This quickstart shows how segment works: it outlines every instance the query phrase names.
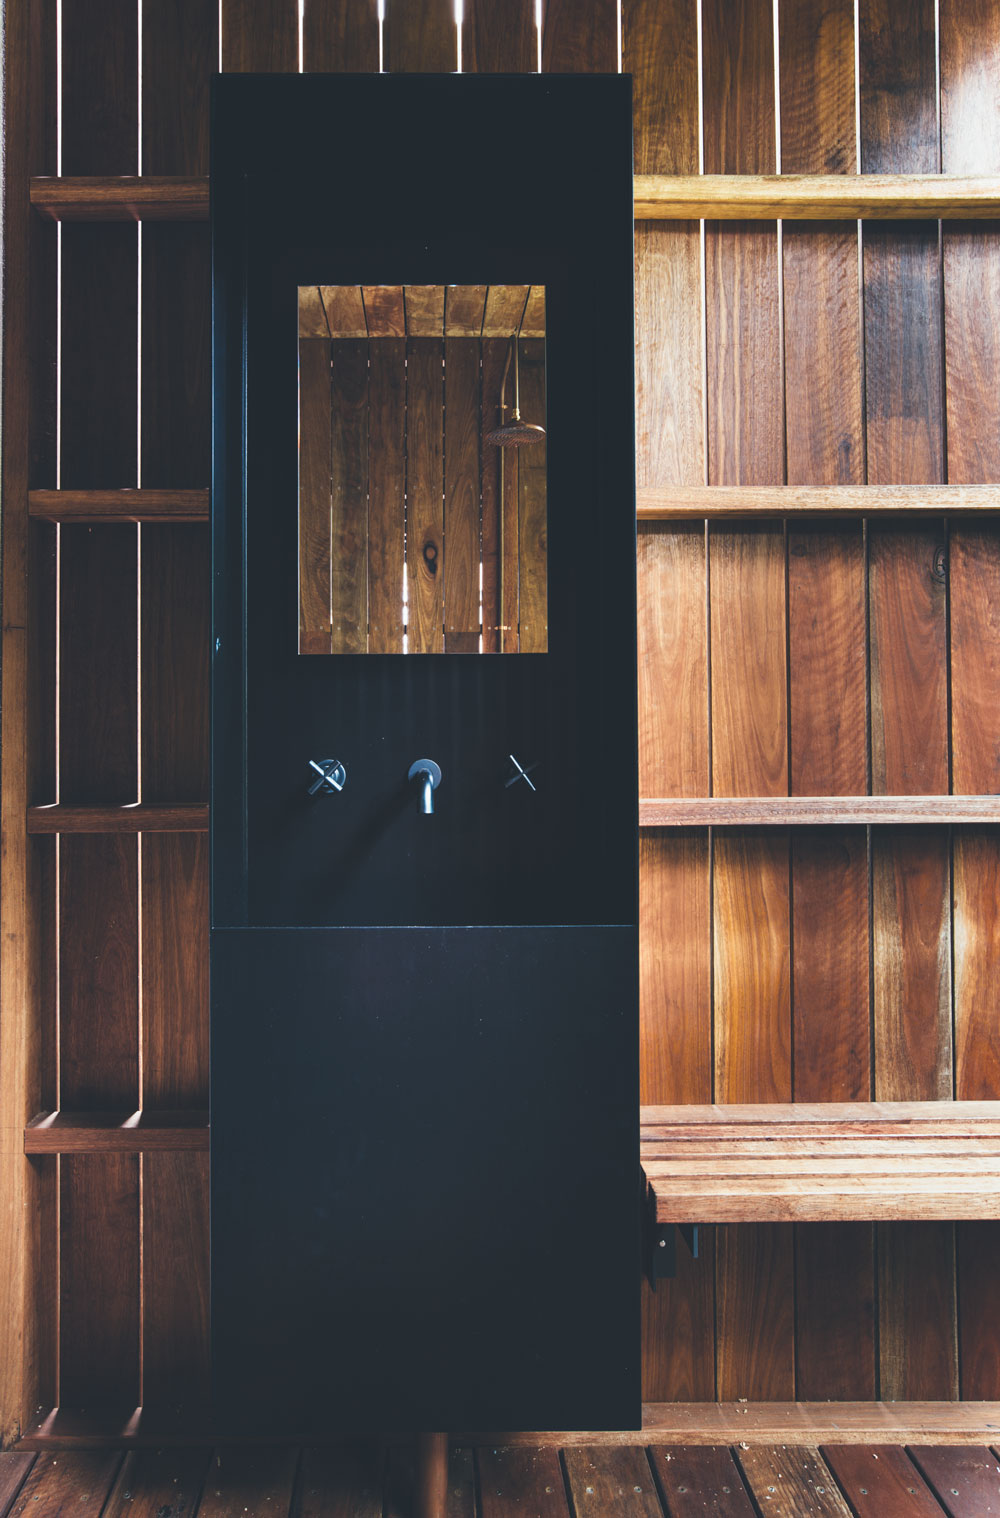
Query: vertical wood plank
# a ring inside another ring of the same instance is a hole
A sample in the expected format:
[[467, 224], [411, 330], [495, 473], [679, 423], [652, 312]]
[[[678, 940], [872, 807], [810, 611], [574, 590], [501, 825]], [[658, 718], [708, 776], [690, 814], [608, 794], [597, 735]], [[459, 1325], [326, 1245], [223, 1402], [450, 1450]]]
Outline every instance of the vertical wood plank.
[[[368, 650], [369, 624], [368, 586], [369, 448], [369, 366], [367, 341], [359, 339], [341, 339], [332, 344], [331, 413], [332, 569], [332, 651], [336, 653], [362, 653]], [[399, 420], [393, 415], [391, 449], [399, 450]], [[389, 463], [397, 489], [399, 461], [395, 450]]]
[[854, 0], [779, 0], [779, 63], [781, 118], [782, 171], [786, 173], [854, 173], [856, 169], [855, 62]]
[[995, 524], [981, 525], [960, 520], [952, 525], [949, 548], [949, 583], [951, 651], [951, 717], [952, 789], [957, 793], [989, 794], [1000, 790], [1000, 528]]
[[638, 534], [639, 662], [639, 791], [643, 797], [705, 796], [709, 790], [709, 772], [705, 538], [703, 526], [646, 524]]
[[60, 376], [62, 399], [61, 430], [62, 456], [61, 484], [64, 489], [137, 485], [136, 372], [137, 336], [137, 229], [130, 225], [73, 223], [62, 227], [62, 357]]
[[134, 1408], [140, 1401], [139, 1364], [139, 1258], [138, 1155], [75, 1155], [61, 1157], [60, 1342], [60, 1405], [64, 1407], [99, 1406]]
[[675, 224], [637, 223], [635, 227], [636, 379], [636, 477], [638, 485], [703, 484], [705, 479], [705, 445], [703, 427], [703, 399], [700, 235], [697, 223], [680, 222]]
[[941, 285], [936, 224], [915, 223], [903, 225], [866, 222], [864, 228], [864, 334], [866, 358], [867, 457], [870, 483], [937, 483], [943, 480], [942, 412]]
[[222, 36], [222, 71], [227, 72], [296, 72], [298, 67], [298, 11], [295, 0], [222, 0], [221, 20]]
[[864, 482], [865, 458], [857, 231], [812, 224], [785, 223], [783, 230], [783, 287], [785, 322], [785, 387], [788, 483], [849, 484]]
[[622, 62], [624, 72], [633, 75], [634, 167], [636, 174], [697, 173], [699, 157], [698, 130], [698, 84], [697, 13], [696, 0], [622, 0]]
[[303, 60], [305, 72], [377, 72], [379, 65], [379, 29], [377, 0], [304, 0], [303, 21]]
[[481, 344], [481, 397], [479, 450], [481, 463], [482, 561], [482, 621], [483, 653], [500, 652], [503, 639], [502, 585], [504, 552], [503, 487], [504, 456], [508, 451], [486, 442], [486, 434], [498, 424], [500, 391], [506, 357], [510, 349], [510, 340], [502, 337], [484, 337]]
[[801, 1400], [871, 1401], [876, 1397], [874, 1229], [870, 1223], [841, 1222], [834, 1224], [804, 1224], [795, 1226], [795, 1310], [796, 1396]]
[[142, 537], [142, 784], [144, 801], [202, 801], [208, 794], [209, 725], [210, 557], [206, 530], [200, 523], [144, 527]]
[[957, 1277], [959, 1312], [960, 1397], [964, 1399], [993, 1399], [1000, 1387], [1000, 1349], [998, 1342], [997, 1324], [1000, 1319], [1000, 1289], [995, 1264], [1000, 1237], [1000, 1226], [995, 1222], [964, 1222], [956, 1226]]
[[368, 520], [368, 651], [375, 653], [402, 652], [402, 603], [404, 566], [405, 340], [384, 338], [371, 344], [368, 386], [368, 469], [369, 491]]
[[62, 7], [62, 173], [66, 175], [135, 175], [138, 167], [138, 102], [139, 98], [138, 11], [136, 0], [64, 0]]
[[773, 6], [766, 0], [703, 0], [703, 40], [705, 173], [773, 173], [776, 167]]
[[710, 484], [772, 484], [784, 482], [784, 439], [779, 328], [779, 279], [776, 232], [767, 223], [706, 223], [706, 262], [708, 347], [708, 447]]
[[714, 1513], [720, 1518], [753, 1518], [754, 1511], [729, 1448], [708, 1446], [660, 1446], [648, 1452], [671, 1518], [703, 1518], [704, 1513]]
[[480, 625], [479, 590], [480, 541], [479, 442], [480, 410], [479, 339], [450, 337], [445, 339], [445, 429], [444, 576], [445, 652], [478, 652]]
[[[518, 449], [519, 528], [519, 600], [520, 652], [525, 653], [544, 653], [548, 646], [547, 565], [547, 497], [546, 444], [543, 440]], [[545, 340], [524, 338], [520, 343], [520, 393], [522, 416], [526, 422], [545, 426]]]
[[959, 1396], [956, 1322], [954, 1226], [920, 1222], [878, 1225], [879, 1296], [880, 1302], [880, 1399], [887, 1400], [955, 1399]]
[[738, 530], [710, 529], [713, 792], [720, 796], [780, 796], [788, 793], [785, 603], [786, 599], [784, 539], [779, 527], [752, 525]]
[[507, 0], [501, 8], [490, 0], [464, 0], [462, 24], [462, 70], [471, 73], [529, 73], [537, 70], [537, 53], [534, 4], [532, 0]]
[[211, 75], [218, 69], [219, 0], [175, 0], [167, 6], [156, 0], [142, 0], [142, 169], [145, 174], [199, 176], [209, 173], [209, 116]]
[[640, 836], [640, 947], [641, 1021], [640, 1102], [647, 1104], [703, 1103], [712, 1101], [710, 916], [708, 842], [703, 831], [644, 830]]
[[869, 945], [868, 848], [864, 829], [811, 829], [806, 837], [796, 832], [792, 842], [792, 877], [794, 1052], [794, 1099], [802, 1101], [868, 1101], [871, 1094], [870, 1025], [868, 956]]
[[1000, 897], [1000, 841], [994, 828], [978, 834], [964, 829], [956, 833], [953, 844], [953, 910], [955, 997], [955, 1094], [959, 1100], [995, 1100], [1000, 1089], [1000, 978], [997, 974], [995, 919], [995, 906]]
[[789, 1289], [793, 1273], [793, 1232], [791, 1224], [734, 1224], [716, 1228], [718, 1397], [725, 1402], [742, 1399], [795, 1400], [793, 1294]]
[[851, 1503], [851, 1511], [859, 1518], [900, 1518], [941, 1518], [942, 1511], [913, 1463], [908, 1451], [890, 1446], [877, 1449], [859, 1445], [828, 1446], [823, 1451], [827, 1464], [835, 1476], [838, 1484]]
[[873, 830], [875, 1090], [877, 1100], [927, 1100], [951, 1098], [952, 1088], [948, 850], [943, 830], [935, 829], [929, 846], [924, 830]]
[[299, 572], [298, 579], [299, 615], [298, 651], [303, 655], [332, 653], [332, 474], [333, 462], [331, 429], [335, 398], [331, 393], [331, 343], [320, 337], [299, 339], [299, 468], [298, 523]]
[[642, 1330], [643, 1352], [642, 1396], [644, 1401], [714, 1401], [716, 1397], [715, 1358], [715, 1229], [706, 1229], [699, 1239], [699, 1259], [694, 1260], [682, 1245], [678, 1251], [676, 1276], [658, 1283], [654, 1292], [645, 1280], [642, 1286]]
[[407, 410], [407, 432], [406, 453], [408, 620], [408, 652], [438, 653], [444, 650], [444, 382], [444, 345], [440, 339], [411, 337], [407, 342], [406, 400]]
[[384, 27], [384, 45], [385, 67], [388, 72], [426, 72], [449, 73], [457, 69], [457, 30], [454, 7], [450, 0], [387, 0]]
[[531, 1510], [540, 1518], [569, 1518], [569, 1510], [558, 1450], [553, 1448], [526, 1449], [502, 1447], [494, 1449], [483, 1447], [476, 1450], [482, 1518], [513, 1518]]
[[149, 223], [144, 224], [142, 248], [143, 297], [142, 326], [142, 486], [202, 489], [210, 478], [211, 332], [209, 245], [207, 228], [198, 224]]
[[862, 171], [866, 173], [933, 173], [939, 170], [937, 114], [935, 95], [936, 49], [934, 0], [914, 0], [904, 8], [889, 0], [859, 0], [859, 41]]
[[208, 1104], [208, 843], [203, 835], [145, 834], [142, 841], [142, 885], [143, 1105], [152, 1108], [206, 1108]]
[[138, 929], [136, 839], [96, 835], [63, 837], [60, 850], [61, 984], [61, 1104], [69, 1109], [110, 1108], [133, 1110], [138, 1106]]
[[742, 1443], [735, 1453], [758, 1511], [769, 1511], [774, 1493], [780, 1493], [780, 1503], [789, 1513], [809, 1514], [811, 1518], [851, 1518], [851, 1514], [817, 1448], [804, 1447], [746, 1447]]
[[143, 1154], [142, 1159], [143, 1298], [143, 1405], [207, 1404], [210, 1391], [209, 1324], [209, 1178], [207, 1154]]
[[567, 1448], [563, 1455], [568, 1485], [576, 1518], [661, 1518], [662, 1512], [645, 1450], [641, 1448], [595, 1446]]
[[715, 1099], [720, 1102], [779, 1102], [792, 1100], [791, 1049], [789, 907], [789, 847], [787, 829], [765, 831], [749, 830], [716, 835], [714, 843], [714, 937]]
[[542, 66], [544, 72], [613, 73], [618, 69], [617, 0], [543, 0], [542, 39]]

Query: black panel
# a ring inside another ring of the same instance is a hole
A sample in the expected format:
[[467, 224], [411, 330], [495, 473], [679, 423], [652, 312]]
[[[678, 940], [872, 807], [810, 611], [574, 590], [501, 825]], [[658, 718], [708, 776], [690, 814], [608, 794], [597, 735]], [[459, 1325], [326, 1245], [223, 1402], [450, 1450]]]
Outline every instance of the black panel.
[[[234, 1429], [627, 1427], [638, 1422], [637, 839], [630, 87], [622, 77], [228, 76], [216, 80], [212, 181], [214, 311], [212, 952], [213, 1329], [216, 1389]], [[297, 286], [356, 284], [545, 284], [549, 652], [529, 655], [297, 655]], [[434, 817], [420, 817], [406, 770], [424, 756], [443, 768]], [[348, 766], [344, 794], [310, 800], [308, 760], [335, 757]], [[504, 786], [509, 752], [532, 764], [538, 793]], [[512, 185], [505, 163], [530, 166]]]
[[635, 937], [631, 929], [312, 930], [222, 930], [214, 939], [213, 1230], [217, 1397], [237, 1427], [289, 1430], [490, 1427], [629, 1427], [638, 1421], [637, 1072], [622, 1055], [634, 1009]]

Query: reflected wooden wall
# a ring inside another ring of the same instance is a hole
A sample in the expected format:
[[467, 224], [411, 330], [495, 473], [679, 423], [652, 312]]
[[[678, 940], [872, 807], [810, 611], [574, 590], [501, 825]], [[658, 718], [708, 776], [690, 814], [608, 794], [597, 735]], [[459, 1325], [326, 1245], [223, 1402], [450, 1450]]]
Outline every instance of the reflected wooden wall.
[[[40, 1106], [204, 1106], [207, 1077], [207, 845], [197, 834], [24, 839], [25, 802], [203, 798], [207, 786], [208, 533], [202, 525], [26, 526], [25, 487], [205, 486], [209, 473], [209, 247], [205, 225], [43, 225], [16, 208], [7, 270], [31, 295], [7, 326], [5, 620], [5, 765], [27, 756], [7, 788], [7, 856], [28, 886], [7, 955], [4, 1045], [14, 1098], [1, 1171], [35, 1218], [28, 1254], [0, 1253], [8, 1323], [26, 1316], [28, 1336], [1, 1368], [6, 1433], [39, 1405], [197, 1404], [207, 1388], [207, 1174], [204, 1155], [80, 1156], [33, 1161], [28, 1180], [16, 1146], [21, 1122]], [[990, 791], [998, 789], [997, 530], [958, 519], [936, 523], [649, 525], [640, 534], [641, 789], [655, 795]], [[990, 829], [646, 833], [642, 842], [644, 1100], [1000, 1096], [998, 988], [992, 930], [1000, 865]], [[1000, 233], [982, 226], [705, 224], [643, 224], [636, 228], [637, 443], [639, 484], [987, 481], [1000, 470], [995, 312], [1000, 296]], [[941, 0], [937, 35], [933, 0], [861, 0], [858, 39], [851, 0], [780, 0], [777, 109], [771, 0], [702, 0], [700, 55], [695, 0], [623, 0], [620, 39], [613, 0], [547, 0], [541, 45], [544, 69], [616, 70], [619, 58], [635, 80], [638, 172], [997, 170], [999, 16], [985, 0]], [[993, 1225], [720, 1227], [700, 1260], [645, 1300], [645, 1396], [652, 1399], [1000, 1396], [1000, 1324]], [[62, 148], [56, 142], [55, 7], [44, 0], [11, 0], [8, 170], [91, 175], [208, 173], [208, 77], [218, 68], [293, 71], [300, 66], [296, 0], [222, 0], [214, 0], [142, 1], [131, 0], [62, 0]], [[301, 61], [306, 70], [373, 70], [379, 62], [375, 0], [305, 1]], [[389, 0], [381, 44], [386, 68], [453, 70], [459, 57], [451, 0]], [[466, 1], [460, 48], [467, 71], [534, 68], [533, 0]], [[626, 481], [609, 510], [632, 510]], [[378, 617], [357, 600], [353, 624]]]

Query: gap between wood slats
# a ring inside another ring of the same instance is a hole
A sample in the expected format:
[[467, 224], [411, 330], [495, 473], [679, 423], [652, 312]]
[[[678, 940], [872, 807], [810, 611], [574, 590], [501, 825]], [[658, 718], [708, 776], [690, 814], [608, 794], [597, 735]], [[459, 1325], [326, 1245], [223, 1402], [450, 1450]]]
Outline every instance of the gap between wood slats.
[[[646, 175], [634, 177], [634, 219], [832, 219], [992, 218], [1000, 216], [1000, 176], [890, 175]], [[43, 214], [57, 220], [207, 219], [209, 203], [209, 180], [171, 177], [42, 177], [31, 178], [31, 203]]]

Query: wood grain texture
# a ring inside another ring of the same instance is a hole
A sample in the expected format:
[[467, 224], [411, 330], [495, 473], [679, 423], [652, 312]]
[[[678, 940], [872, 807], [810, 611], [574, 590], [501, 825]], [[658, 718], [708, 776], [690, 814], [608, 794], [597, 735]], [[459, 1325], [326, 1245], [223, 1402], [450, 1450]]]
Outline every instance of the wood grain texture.
[[296, 7], [288, 0], [222, 0], [221, 19], [222, 52], [221, 67], [224, 72], [295, 72], [298, 67], [298, 19]]
[[637, 225], [635, 231], [636, 480], [639, 487], [701, 486], [705, 478], [705, 442], [703, 420], [703, 398], [700, 231], [696, 223], [680, 223], [669, 228]]
[[640, 1089], [642, 1102], [708, 1101], [712, 1092], [711, 1041], [711, 928], [708, 842], [704, 834], [691, 831], [675, 835], [645, 833], [640, 840]]
[[714, 920], [715, 1095], [721, 1101], [785, 1101], [791, 1098], [791, 1042], [789, 908], [789, 844], [786, 832], [763, 833], [748, 832], [714, 837]]
[[528, 73], [537, 71], [537, 52], [534, 5], [531, 0], [510, 0], [500, 9], [489, 0], [465, 0], [462, 22], [462, 70], [469, 73]]
[[557, 1449], [530, 1449], [500, 1447], [495, 1449], [483, 1448], [477, 1451], [476, 1459], [478, 1468], [482, 1518], [517, 1518], [529, 1511], [541, 1518], [570, 1518], [563, 1474]]
[[783, 282], [787, 476], [790, 483], [823, 484], [856, 484], [864, 480], [865, 460], [857, 231], [821, 225], [805, 227], [789, 226], [784, 229], [782, 270]]
[[369, 337], [402, 337], [406, 335], [406, 324], [404, 291], [402, 286], [376, 285], [362, 287], [362, 296]]
[[645, 1280], [642, 1291], [643, 1395], [645, 1401], [675, 1403], [715, 1401], [715, 1230], [708, 1229], [699, 1236], [699, 1258], [695, 1261], [682, 1244], [677, 1251], [677, 1275], [657, 1282], [655, 1292]]
[[210, 78], [218, 67], [219, 7], [215, 0], [178, 0], [168, 5], [142, 0], [142, 168], [145, 175], [207, 175], [209, 167]]
[[444, 508], [444, 651], [478, 653], [480, 630], [479, 583], [480, 545], [480, 494], [479, 487], [480, 387], [478, 339], [448, 337], [445, 341]]
[[408, 645], [409, 652], [438, 653], [444, 651], [444, 347], [441, 339], [411, 338], [407, 342], [406, 397], [407, 412], [406, 473], [407, 527]]
[[545, 73], [616, 73], [618, 66], [618, 31], [617, 8], [613, 0], [546, 0], [543, 12], [542, 37], [542, 68]]
[[115, 490], [69, 491], [42, 489], [29, 492], [29, 516], [48, 522], [75, 521], [93, 525], [116, 521], [173, 522], [199, 521], [207, 523], [209, 514], [208, 491]]
[[711, 635], [712, 784], [718, 796], [782, 796], [788, 793], [786, 661], [786, 582], [784, 537], [776, 527], [753, 525], [734, 533], [714, 526], [709, 533]]
[[1000, 843], [994, 830], [982, 833], [962, 831], [955, 834], [953, 845], [954, 1014], [955, 1026], [955, 1093], [960, 1099], [991, 1098], [1000, 1090], [1000, 986], [996, 972], [996, 945], [992, 915], [1000, 890]]
[[706, 226], [706, 260], [708, 351], [708, 479], [710, 484], [776, 485], [784, 481], [784, 438], [779, 325], [779, 277], [776, 230], [768, 225], [722, 224]]
[[158, 1110], [148, 1108], [131, 1112], [113, 1111], [41, 1111], [26, 1126], [24, 1132], [24, 1153], [31, 1154], [140, 1153], [150, 1151], [183, 1152], [209, 1150], [208, 1110]]
[[208, 220], [209, 188], [207, 176], [72, 175], [68, 176], [41, 175], [30, 178], [30, 202], [46, 219], [85, 222], [132, 222], [142, 219], [177, 221], [178, 220]]
[[698, 60], [696, 7], [693, 0], [624, 0], [622, 11], [622, 67], [633, 79], [634, 161], [637, 174], [694, 174], [699, 166], [698, 123]]
[[864, 535], [854, 523], [835, 530], [812, 530], [806, 524], [788, 533], [789, 688], [790, 692], [790, 789], [794, 795], [862, 795], [868, 790], [866, 658], [866, 587]]
[[873, 524], [869, 536], [869, 582], [871, 647], [872, 790], [876, 793], [943, 793], [949, 790], [946, 621], [947, 573], [944, 561], [945, 549], [939, 534], [923, 529]]
[[[367, 651], [369, 638], [369, 486], [371, 462], [371, 441], [369, 437], [369, 377], [367, 340], [343, 339], [334, 343], [330, 384], [331, 430], [331, 589], [332, 651], [338, 653], [361, 653]], [[398, 393], [391, 391], [392, 417], [390, 474], [384, 481], [378, 476], [382, 491], [400, 488]], [[376, 403], [381, 405], [381, 390], [376, 387]], [[389, 509], [380, 500], [378, 510]]]
[[404, 558], [405, 418], [405, 342], [401, 339], [386, 339], [371, 346], [368, 375], [368, 619], [368, 652], [402, 652], [402, 601]]
[[[519, 609], [520, 651], [526, 653], [545, 653], [548, 648], [547, 445], [544, 439], [518, 449], [519, 579]], [[521, 343], [520, 370], [520, 392], [522, 416], [526, 422], [545, 426], [545, 344], [539, 339], [523, 339]]]
[[1000, 1509], [1000, 1462], [994, 1450], [981, 1445], [964, 1449], [917, 1446], [910, 1451], [913, 1461], [950, 1518], [964, 1518], [965, 1514], [979, 1513], [986, 1515]]
[[196, 801], [209, 793], [209, 735], [210, 556], [205, 527], [193, 524], [160, 526], [143, 531], [141, 546], [141, 669], [142, 693], [141, 752], [142, 793], [145, 803]]
[[[1000, 491], [994, 486], [837, 486], [729, 486], [673, 485], [640, 485], [637, 491], [637, 515], [640, 523], [691, 518], [725, 517], [754, 519], [774, 517], [831, 519], [864, 516], [942, 517], [950, 511], [973, 515], [995, 513], [1000, 506]], [[38, 499], [48, 502], [51, 496], [44, 492], [37, 492]]]
[[665, 525], [645, 529], [638, 536], [639, 786], [641, 796], [704, 796], [709, 790], [708, 700], [705, 535], [702, 527]]
[[123, 1458], [119, 1451], [95, 1450], [39, 1455], [10, 1512], [11, 1518], [75, 1518], [100, 1518]]
[[210, 1452], [205, 1449], [131, 1451], [127, 1453], [105, 1510], [104, 1518], [193, 1518], [210, 1459]]
[[163, 223], [144, 228], [142, 247], [142, 486], [197, 488], [210, 478], [210, 293], [208, 228], [192, 223], [173, 225]]
[[874, 1451], [864, 1446], [843, 1445], [824, 1450], [826, 1463], [849, 1500], [853, 1511], [860, 1518], [940, 1518], [941, 1509], [906, 1451], [891, 1447]]
[[147, 805], [50, 805], [30, 807], [27, 813], [28, 833], [48, 835], [59, 833], [94, 834], [124, 834], [144, 831], [159, 832], [208, 832], [208, 803], [160, 803]]
[[953, 1399], [959, 1396], [956, 1318], [955, 1226], [947, 1222], [914, 1222], [878, 1225], [880, 1397], [890, 1400], [920, 1400], [930, 1396]]
[[662, 1513], [648, 1459], [643, 1449], [593, 1447], [567, 1450], [564, 1455], [566, 1477], [576, 1518], [662, 1518]]
[[864, 320], [868, 478], [874, 484], [934, 483], [943, 481], [942, 300], [937, 227], [917, 221], [902, 229], [874, 223], [865, 227], [863, 238]]
[[[134, 1407], [140, 1400], [140, 1323], [139, 1159], [136, 1155], [68, 1155], [61, 1158], [60, 1219], [60, 1403], [68, 1406], [105, 1405]], [[94, 1312], [94, 1302], [101, 1302], [101, 1312]]]
[[[327, 329], [332, 338], [367, 338], [368, 330], [364, 300], [363, 287], [359, 285], [319, 286], [319, 294]], [[323, 335], [322, 328], [318, 327], [317, 335]]]
[[841, 1221], [834, 1223], [812, 1223], [795, 1227], [795, 1313], [796, 1395], [804, 1400], [873, 1401], [876, 1391], [874, 1231], [868, 1221]]
[[805, 1447], [792, 1452], [784, 1448], [745, 1448], [736, 1450], [736, 1457], [757, 1504], [763, 1512], [774, 1511], [777, 1496], [781, 1505], [776, 1509], [790, 1518], [851, 1518], [851, 1510], [838, 1490], [829, 1470], [818, 1449]]
[[138, 944], [137, 847], [134, 839], [109, 837], [63, 838], [60, 853], [60, 983], [60, 1100], [65, 1106], [78, 1108], [119, 1106], [131, 1110], [139, 1105], [138, 1042]]
[[744, 1398], [786, 1400], [794, 1396], [794, 1315], [791, 1285], [793, 1278], [793, 1232], [788, 1224], [742, 1223], [716, 1228], [717, 1361], [718, 1397], [726, 1401]]
[[875, 1092], [877, 1100], [946, 1099], [952, 1095], [952, 1050], [948, 838], [941, 834], [924, 835], [902, 828], [887, 835], [873, 834], [874, 1032]]
[[327, 654], [333, 652], [332, 617], [333, 508], [332, 481], [340, 459], [334, 460], [331, 434], [337, 397], [331, 393], [331, 344], [326, 338], [300, 338], [298, 347], [299, 417], [298, 554], [298, 650], [302, 655]]
[[165, 1405], [187, 1403], [204, 1404], [210, 1400], [209, 1306], [209, 1166], [207, 1153], [145, 1153], [142, 1157], [142, 1246], [143, 1252], [142, 1341], [142, 1402]]
[[773, 7], [764, 0], [742, 0], [736, 8], [722, 0], [703, 0], [704, 138], [704, 168], [706, 173], [774, 174], [776, 166]]
[[457, 30], [454, 7], [450, 0], [387, 0], [384, 27], [384, 68], [390, 72], [420, 72], [451, 73], [457, 69]]
[[[886, 174], [832, 175], [757, 174], [733, 172], [696, 175], [635, 175], [633, 189], [633, 213], [636, 221], [689, 219], [827, 221], [887, 220], [996, 218], [1000, 213], [1000, 177], [993, 175]], [[73, 215], [73, 204], [64, 192], [39, 186], [38, 194], [47, 203], [47, 214]]]
[[[311, 1448], [303, 1450], [298, 1482], [299, 1500], [294, 1509], [303, 1518], [383, 1518], [382, 1494], [383, 1478], [382, 1452], [373, 1444], [345, 1444], [333, 1449]], [[385, 1518], [397, 1518], [390, 1489], [386, 1490]]]
[[67, 0], [61, 9], [62, 105], [62, 167], [69, 174], [135, 174], [138, 167], [139, 104], [138, 9], [133, 0]]
[[[1000, 404], [996, 377], [1000, 368], [1000, 340], [988, 315], [1000, 300], [1000, 241], [992, 228], [958, 223], [943, 229], [945, 396], [947, 419], [947, 478], [956, 483], [994, 481], [1000, 472]], [[979, 131], [978, 140], [990, 144], [997, 130]]]
[[779, 58], [782, 172], [794, 174], [835, 174], [854, 173], [856, 165], [854, 6], [850, 0], [781, 0], [779, 7]]
[[137, 295], [137, 234], [135, 226], [80, 226], [65, 227], [62, 234], [61, 431], [61, 485], [71, 488], [137, 485], [136, 403]]
[[728, 1448], [671, 1445], [650, 1450], [650, 1460], [671, 1518], [702, 1518], [705, 1513], [717, 1514], [719, 1518], [753, 1518], [754, 1511], [731, 1453]]
[[305, 0], [303, 16], [303, 63], [305, 72], [377, 72], [379, 64], [379, 29], [377, 0]]
[[935, 8], [932, 0], [918, 0], [904, 8], [893, 5], [890, 0], [866, 0], [860, 5], [858, 47], [860, 70], [861, 168], [864, 173], [935, 172], [940, 168], [935, 93]]
[[949, 539], [949, 569], [951, 744], [952, 788], [957, 792], [997, 793], [1000, 789], [1000, 529], [994, 524], [975, 524], [960, 520], [952, 524]]
[[62, 528], [60, 607], [62, 628], [59, 695], [61, 799], [68, 803], [133, 800], [137, 790], [137, 635], [137, 564], [136, 529], [123, 525], [89, 528], [75, 525]]
[[253, 1447], [226, 1447], [214, 1451], [198, 1511], [200, 1518], [228, 1518], [235, 1513], [245, 1513], [250, 1518], [270, 1518], [289, 1511], [300, 1453], [295, 1449], [259, 1446]]
[[155, 1108], [207, 1106], [208, 1058], [208, 923], [209, 919], [208, 840], [202, 836], [148, 834], [142, 839], [142, 1025], [143, 1105]]
[[792, 980], [794, 1069], [794, 1098], [807, 1101], [866, 1101], [871, 1093], [869, 974], [869, 910], [868, 851], [866, 834], [859, 828], [832, 833], [825, 831], [793, 836], [791, 848], [793, 947]]
[[997, 1340], [997, 1324], [1000, 1319], [1000, 1286], [994, 1264], [1000, 1229], [995, 1222], [961, 1222], [956, 1228], [957, 1289], [960, 1306], [959, 1335], [960, 1395], [965, 1399], [989, 1398], [991, 1389], [1000, 1386], [1000, 1351]]
[[0, 1518], [6, 1518], [37, 1457], [29, 1453], [8, 1452], [0, 1454]]
[[[504, 556], [503, 491], [504, 456], [510, 451], [486, 443], [486, 434], [498, 424], [500, 412], [498, 403], [506, 358], [510, 348], [509, 339], [485, 337], [481, 343], [480, 435], [479, 439], [481, 510], [482, 608], [483, 653], [500, 652], [503, 636], [502, 589]], [[516, 564], [516, 556], [511, 553], [511, 562]]]

